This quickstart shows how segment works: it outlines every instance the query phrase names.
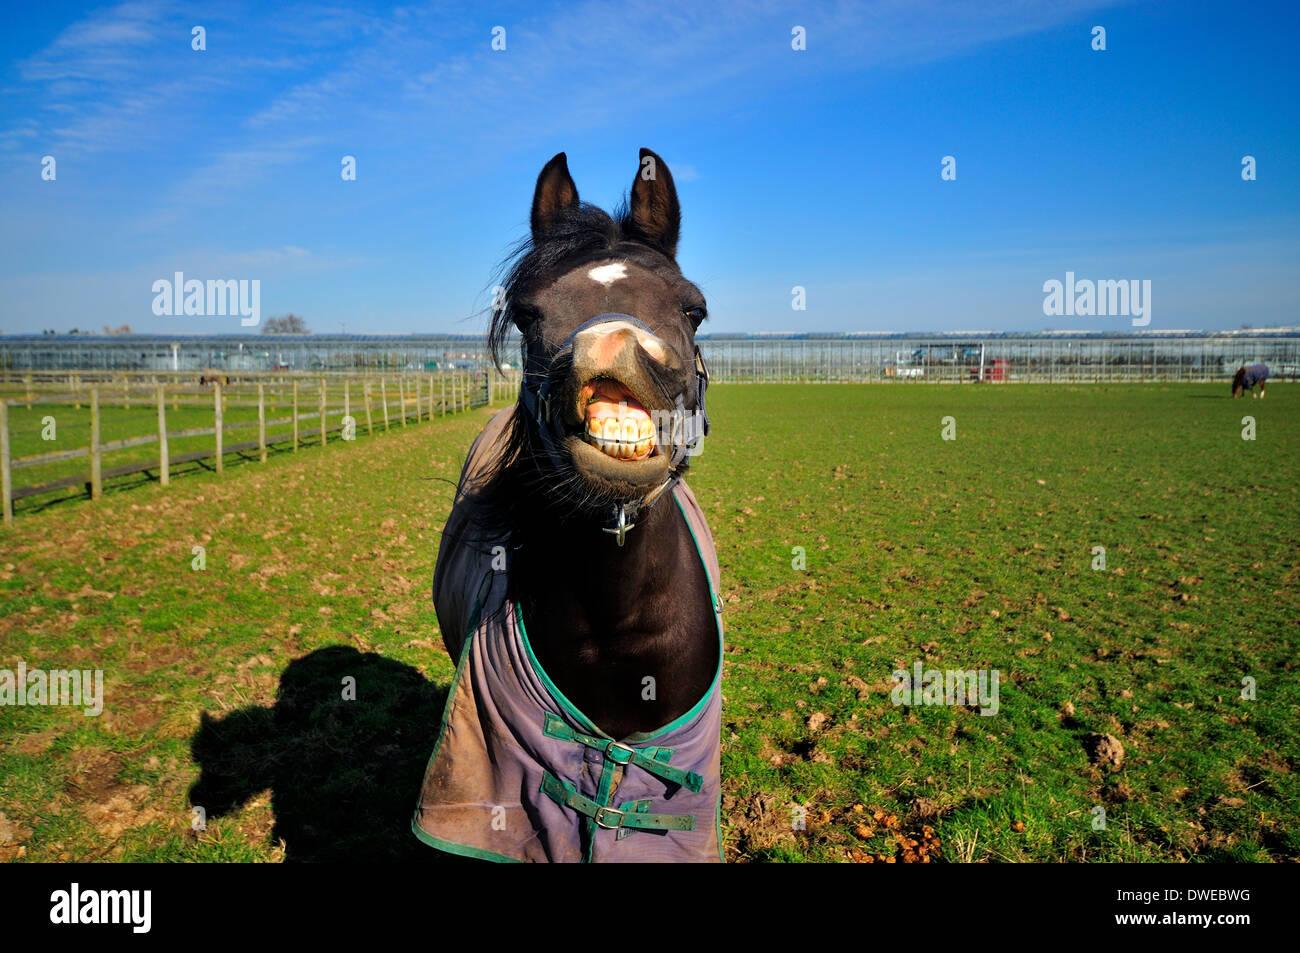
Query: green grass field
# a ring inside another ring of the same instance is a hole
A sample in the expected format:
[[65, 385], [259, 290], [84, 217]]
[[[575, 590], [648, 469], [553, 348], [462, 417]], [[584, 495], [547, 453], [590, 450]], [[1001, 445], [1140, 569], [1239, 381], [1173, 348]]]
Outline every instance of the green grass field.
[[[718, 541], [726, 606], [723, 753], [725, 843], [729, 859], [755, 861], [1300, 860], [1300, 695], [1295, 670], [1300, 630], [1300, 390], [1277, 384], [1266, 400], [1229, 401], [1226, 385], [967, 386], [729, 385], [709, 391], [714, 430], [689, 477]], [[35, 860], [265, 860], [436, 859], [409, 834], [409, 820], [452, 672], [428, 594], [437, 544], [463, 454], [489, 412], [481, 410], [385, 434], [176, 481], [30, 511], [0, 533], [0, 668], [103, 668], [106, 711], [97, 718], [63, 707], [0, 708], [0, 858]], [[998, 670], [999, 713], [985, 718], [974, 707], [894, 705], [891, 672], [921, 662], [926, 668]], [[1123, 744], [1122, 765], [1099, 760], [1088, 739], [1101, 733]], [[191, 803], [204, 806], [206, 830], [193, 830]], [[206, 547], [206, 571], [192, 570], [193, 546]], [[1241, 439], [1245, 414], [1256, 418], [1256, 440]], [[955, 418], [956, 440], [941, 439], [943, 417]], [[1094, 546], [1106, 547], [1106, 569], [1094, 570]], [[356, 678], [356, 701], [341, 698], [347, 677]], [[1254, 679], [1255, 699], [1242, 699], [1243, 679]]]

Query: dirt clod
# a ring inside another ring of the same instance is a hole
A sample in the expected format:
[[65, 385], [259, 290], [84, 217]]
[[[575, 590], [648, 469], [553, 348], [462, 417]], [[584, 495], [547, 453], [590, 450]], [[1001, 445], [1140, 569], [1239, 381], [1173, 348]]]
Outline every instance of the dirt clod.
[[1112, 771], [1119, 771], [1122, 767], [1125, 755], [1125, 748], [1115, 735], [1094, 733], [1085, 738], [1084, 745], [1092, 763], [1107, 767]]

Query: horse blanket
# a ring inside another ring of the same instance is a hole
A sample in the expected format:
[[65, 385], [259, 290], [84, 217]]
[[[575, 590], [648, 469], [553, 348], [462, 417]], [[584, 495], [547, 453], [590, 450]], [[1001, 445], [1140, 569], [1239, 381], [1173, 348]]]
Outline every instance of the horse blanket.
[[458, 495], [442, 539], [434, 581], [434, 598], [444, 641], [458, 664], [412, 823], [418, 839], [443, 851], [495, 861], [560, 862], [681, 862], [722, 860], [719, 828], [722, 629], [716, 554], [704, 516], [686, 483], [679, 481], [671, 493], [688, 525], [709, 580], [719, 642], [719, 668], [708, 691], [690, 711], [658, 730], [614, 740], [589, 720], [552, 683], [531, 648], [521, 608], [507, 600], [507, 541], [482, 538], [472, 520], [473, 501], [466, 497], [499, 449], [514, 407], [496, 414], [470, 448]]
[[1265, 383], [1269, 375], [1268, 366], [1261, 363], [1248, 366], [1242, 383], [1246, 390], [1252, 390], [1255, 385]]

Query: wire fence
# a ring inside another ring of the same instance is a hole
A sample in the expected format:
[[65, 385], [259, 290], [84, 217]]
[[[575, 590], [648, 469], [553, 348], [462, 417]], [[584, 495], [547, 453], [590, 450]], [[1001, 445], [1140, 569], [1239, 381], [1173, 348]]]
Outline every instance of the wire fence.
[[[1280, 329], [1275, 331], [1086, 333], [1010, 333], [744, 336], [700, 335], [699, 342], [716, 382], [1076, 382], [1209, 381], [1228, 377], [1242, 364], [1267, 363], [1274, 379], [1293, 380], [1300, 376], [1300, 330]], [[132, 371], [198, 375], [206, 372], [322, 374], [362, 372], [385, 375], [485, 371], [493, 366], [483, 336], [432, 335], [161, 336], [28, 335], [0, 337], [0, 374], [10, 377], [64, 371]], [[518, 339], [503, 350], [508, 362], [518, 363]]]
[[1241, 364], [1267, 363], [1272, 379], [1294, 380], [1300, 377], [1300, 338], [1263, 336], [1170, 340], [1095, 338], [1011, 338], [834, 340], [805, 339], [765, 340], [701, 340], [701, 346], [713, 379], [720, 382], [919, 382], [938, 383], [997, 382], [1068, 383], [1112, 382], [1215, 381], [1228, 379]]

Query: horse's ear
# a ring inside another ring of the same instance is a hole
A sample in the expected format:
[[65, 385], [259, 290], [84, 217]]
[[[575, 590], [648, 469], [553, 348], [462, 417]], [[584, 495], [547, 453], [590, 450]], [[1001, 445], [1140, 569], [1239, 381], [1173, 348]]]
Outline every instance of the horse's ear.
[[681, 213], [674, 182], [666, 163], [650, 149], [642, 148], [640, 152], [640, 164], [631, 190], [630, 209], [633, 237], [660, 249], [672, 259], [675, 255], [680, 231]]
[[560, 210], [577, 204], [579, 200], [577, 189], [567, 167], [567, 158], [565, 152], [560, 152], [549, 161], [538, 176], [531, 213], [531, 227], [534, 239], [538, 238], [552, 216]]

